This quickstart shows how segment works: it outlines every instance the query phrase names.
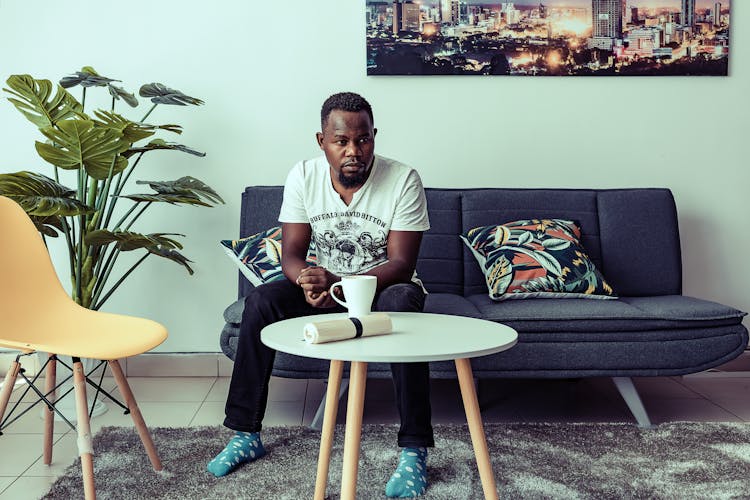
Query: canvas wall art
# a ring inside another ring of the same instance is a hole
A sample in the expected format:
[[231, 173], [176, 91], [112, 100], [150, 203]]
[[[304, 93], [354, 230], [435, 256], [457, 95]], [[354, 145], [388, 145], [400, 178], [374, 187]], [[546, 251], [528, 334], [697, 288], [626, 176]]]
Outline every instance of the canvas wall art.
[[483, 0], [366, 0], [367, 75], [499, 75], [562, 76], [703, 75], [726, 76], [728, 72], [730, 20], [730, 0], [560, 0], [503, 2]]

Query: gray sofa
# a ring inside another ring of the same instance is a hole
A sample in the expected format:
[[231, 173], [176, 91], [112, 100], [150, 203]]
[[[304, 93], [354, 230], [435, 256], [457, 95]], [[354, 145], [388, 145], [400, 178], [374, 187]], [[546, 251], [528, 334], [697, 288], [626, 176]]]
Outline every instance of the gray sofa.
[[[669, 189], [426, 189], [432, 229], [425, 233], [416, 270], [429, 292], [425, 312], [472, 316], [505, 323], [519, 332], [519, 342], [511, 350], [471, 360], [475, 378], [556, 378], [611, 377], [641, 426], [651, 425], [630, 377], [681, 375], [705, 370], [729, 361], [742, 353], [748, 343], [748, 332], [741, 322], [745, 313], [725, 305], [682, 295], [681, 257], [677, 215], [673, 197]], [[489, 299], [484, 278], [476, 261], [457, 235], [470, 228], [528, 218], [563, 218], [577, 221], [582, 230], [582, 245], [618, 295], [618, 300], [555, 299], [541, 298], [495, 302]], [[276, 225], [282, 197], [282, 186], [248, 187], [242, 195], [240, 236], [247, 236]], [[278, 353], [273, 374], [295, 378], [327, 378], [328, 362]], [[220, 342], [223, 352], [233, 360], [243, 303], [242, 299], [253, 285], [239, 275], [239, 300], [227, 307]], [[456, 378], [454, 363], [440, 362], [431, 364], [432, 377]], [[370, 364], [369, 377], [391, 376], [387, 364]]]

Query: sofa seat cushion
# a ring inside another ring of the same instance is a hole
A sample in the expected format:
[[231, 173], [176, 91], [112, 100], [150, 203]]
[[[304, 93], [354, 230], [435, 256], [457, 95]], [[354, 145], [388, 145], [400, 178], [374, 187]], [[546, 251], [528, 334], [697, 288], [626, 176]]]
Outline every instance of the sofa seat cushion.
[[477, 318], [481, 318], [482, 314], [476, 306], [466, 298], [460, 295], [448, 293], [429, 293], [426, 298], [425, 305], [423, 311], [427, 313], [444, 314]]
[[482, 318], [507, 324], [519, 332], [630, 332], [681, 329], [698, 329], [739, 324], [746, 313], [724, 305], [687, 296], [673, 295], [646, 297], [621, 297], [617, 300], [597, 301], [577, 299], [533, 299], [498, 302], [493, 301], [485, 294], [477, 294], [466, 297], [480, 312]]

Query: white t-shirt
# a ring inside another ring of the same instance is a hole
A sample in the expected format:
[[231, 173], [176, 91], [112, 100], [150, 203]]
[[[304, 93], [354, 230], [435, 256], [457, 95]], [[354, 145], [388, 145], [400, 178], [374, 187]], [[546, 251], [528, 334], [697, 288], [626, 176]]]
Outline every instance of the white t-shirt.
[[[427, 211], [426, 198], [420, 177], [414, 169], [396, 161], [375, 155], [370, 174], [364, 185], [354, 193], [351, 203], [347, 206], [333, 187], [330, 175], [330, 168], [325, 156], [297, 163], [287, 176], [279, 219], [283, 223], [310, 223], [319, 265], [340, 276], [362, 273], [387, 261], [387, 238], [390, 230], [407, 231], [425, 231], [430, 228]], [[414, 272], [412, 281], [421, 285]]]

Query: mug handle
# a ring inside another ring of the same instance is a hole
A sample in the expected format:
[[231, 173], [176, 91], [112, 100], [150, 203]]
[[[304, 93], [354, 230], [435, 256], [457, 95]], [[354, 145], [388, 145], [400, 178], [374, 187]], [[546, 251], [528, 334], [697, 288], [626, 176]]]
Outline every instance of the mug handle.
[[330, 295], [336, 302], [345, 307], [348, 308], [348, 307], [347, 303], [339, 299], [338, 298], [334, 292], [334, 288], [338, 286], [340, 287], [342, 286], [342, 282], [340, 281], [335, 283], [330, 287], [329, 292]]

